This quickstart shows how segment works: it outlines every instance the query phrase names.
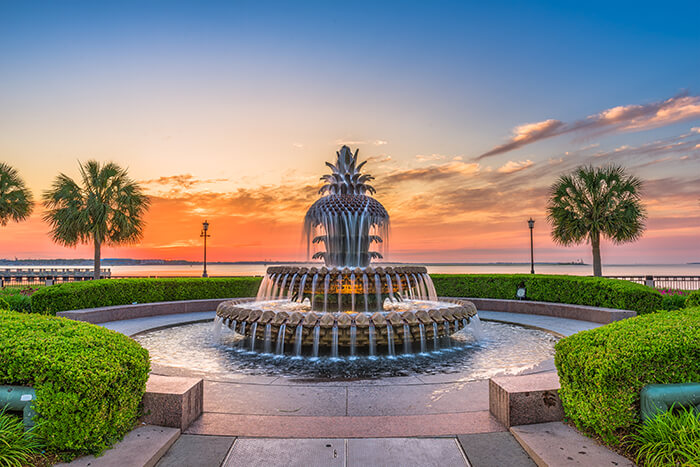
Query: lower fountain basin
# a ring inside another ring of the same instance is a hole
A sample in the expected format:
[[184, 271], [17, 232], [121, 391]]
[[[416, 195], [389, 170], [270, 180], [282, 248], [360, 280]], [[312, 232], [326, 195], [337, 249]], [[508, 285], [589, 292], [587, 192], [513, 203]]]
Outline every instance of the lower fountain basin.
[[336, 353], [349, 350], [352, 355], [356, 349], [386, 346], [390, 355], [394, 347], [403, 345], [421, 349], [429, 342], [451, 335], [468, 327], [477, 314], [475, 306], [467, 300], [454, 299], [447, 301], [407, 300], [396, 303], [387, 303], [385, 310], [376, 312], [311, 312], [308, 304], [286, 300], [257, 301], [253, 302], [234, 300], [221, 303], [217, 309], [217, 320], [226, 325], [235, 332], [253, 340], [260, 339], [269, 345], [285, 348], [285, 342], [289, 350], [295, 349], [298, 354], [301, 347], [330, 348]]

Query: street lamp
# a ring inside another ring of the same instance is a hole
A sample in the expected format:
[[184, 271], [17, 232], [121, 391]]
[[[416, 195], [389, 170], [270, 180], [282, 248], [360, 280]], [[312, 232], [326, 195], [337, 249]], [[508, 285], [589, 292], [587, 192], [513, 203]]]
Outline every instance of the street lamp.
[[530, 230], [531, 250], [531, 269], [530, 273], [533, 274], [535, 273], [534, 268], [534, 252], [533, 235], [533, 231], [535, 222], [536, 221], [531, 218], [527, 221]]
[[200, 234], [200, 237], [204, 238], [204, 251], [203, 272], [202, 277], [206, 278], [207, 277], [208, 277], [206, 266], [207, 266], [206, 255], [206, 242], [208, 237], [210, 237], [210, 236], [207, 232], [209, 227], [209, 223], [205, 220], [202, 225], [202, 230]]

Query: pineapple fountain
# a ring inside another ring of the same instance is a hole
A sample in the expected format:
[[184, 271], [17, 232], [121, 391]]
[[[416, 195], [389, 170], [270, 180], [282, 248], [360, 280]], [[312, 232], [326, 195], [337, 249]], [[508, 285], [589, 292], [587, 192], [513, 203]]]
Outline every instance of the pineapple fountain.
[[396, 354], [397, 350], [406, 353], [436, 350], [450, 345], [450, 336], [478, 320], [475, 307], [470, 301], [451, 299], [439, 300], [425, 266], [373, 266], [370, 261], [384, 258], [379, 251], [370, 251], [374, 247], [381, 250], [388, 238], [389, 216], [383, 205], [371, 196], [376, 191], [369, 183], [374, 177], [360, 172], [366, 161], [357, 164], [358, 150], [353, 154], [348, 146], [344, 146], [337, 153], [337, 164], [325, 163], [333, 171], [320, 179], [326, 183], [319, 191], [322, 196], [306, 211], [305, 230], [308, 253], [315, 259], [323, 260], [324, 266], [281, 266], [268, 268], [255, 301], [231, 300], [219, 305], [216, 319], [241, 336], [240, 344], [267, 353], [320, 356]]

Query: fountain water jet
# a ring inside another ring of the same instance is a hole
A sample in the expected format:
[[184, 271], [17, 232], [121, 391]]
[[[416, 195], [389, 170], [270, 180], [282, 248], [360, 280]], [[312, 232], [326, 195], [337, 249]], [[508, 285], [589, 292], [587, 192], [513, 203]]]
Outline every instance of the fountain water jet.
[[293, 354], [301, 357], [304, 348], [311, 348], [313, 357], [325, 356], [355, 355], [359, 348], [374, 356], [379, 348], [386, 348], [389, 355], [395, 355], [395, 345], [403, 345], [404, 353], [425, 349], [427, 340], [432, 338], [434, 350], [439, 350], [441, 338], [446, 349], [451, 345], [451, 335], [459, 330], [459, 326], [475, 330], [476, 309], [472, 303], [464, 300], [438, 300], [434, 286], [424, 266], [404, 266], [374, 265], [371, 261], [383, 258], [389, 231], [389, 216], [385, 208], [372, 196], [376, 191], [369, 183], [374, 177], [360, 172], [366, 161], [358, 164], [357, 153], [344, 146], [337, 153], [336, 164], [326, 163], [332, 172], [321, 177], [325, 183], [319, 192], [322, 196], [307, 210], [304, 223], [308, 253], [312, 259], [324, 261], [322, 265], [300, 266], [277, 266], [268, 268], [254, 302], [226, 301], [217, 307], [217, 316], [234, 328], [238, 322], [240, 334], [249, 338], [250, 349], [254, 351], [258, 324], [264, 327], [264, 351], [270, 353], [274, 342], [277, 354], [283, 354], [287, 326], [295, 326]]

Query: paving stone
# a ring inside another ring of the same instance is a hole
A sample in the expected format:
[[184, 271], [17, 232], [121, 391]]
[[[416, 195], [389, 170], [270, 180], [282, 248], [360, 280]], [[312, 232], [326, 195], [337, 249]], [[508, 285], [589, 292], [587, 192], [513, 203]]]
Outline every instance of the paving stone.
[[533, 315], [520, 313], [479, 310], [478, 312], [480, 319], [520, 324], [539, 328], [552, 331], [564, 336], [568, 336], [584, 330], [590, 330], [602, 326], [602, 324], [588, 321], [556, 317], [551, 316]]
[[298, 416], [302, 415], [317, 416], [346, 416], [346, 388], [340, 387], [286, 386], [241, 384], [205, 381], [204, 390], [204, 412], [258, 415], [281, 415]]
[[348, 439], [347, 444], [348, 467], [398, 467], [463, 466], [467, 465], [455, 438], [375, 438], [373, 439]]
[[494, 433], [483, 433], [459, 435], [457, 437], [472, 467], [536, 467], [535, 462], [531, 459], [511, 433], [507, 432], [498, 432]]
[[512, 427], [510, 431], [538, 465], [542, 465], [562, 467], [589, 467], [593, 466], [600, 467], [633, 467], [634, 463], [598, 443], [594, 440], [583, 435], [573, 428], [560, 422], [547, 423]]
[[488, 406], [488, 382], [484, 380], [476, 382], [461, 382], [440, 384], [361, 387], [348, 387], [348, 416], [412, 415], [479, 411]]
[[68, 464], [57, 464], [57, 467], [119, 467], [134, 466], [153, 467], [178, 438], [180, 434], [179, 428], [172, 428], [146, 425], [137, 428], [128, 433], [123, 440], [116, 444], [110, 449], [104, 452], [100, 457], [90, 456], [81, 457]]
[[158, 463], [156, 467], [220, 467], [227, 455], [235, 439], [232, 437], [212, 436], [190, 435], [185, 434], [180, 437]]
[[345, 440], [341, 439], [261, 439], [239, 438], [235, 442], [225, 462], [223, 467], [236, 467], [240, 466], [253, 467], [273, 467], [277, 466], [284, 467], [342, 467], [346, 465], [346, 453]]

